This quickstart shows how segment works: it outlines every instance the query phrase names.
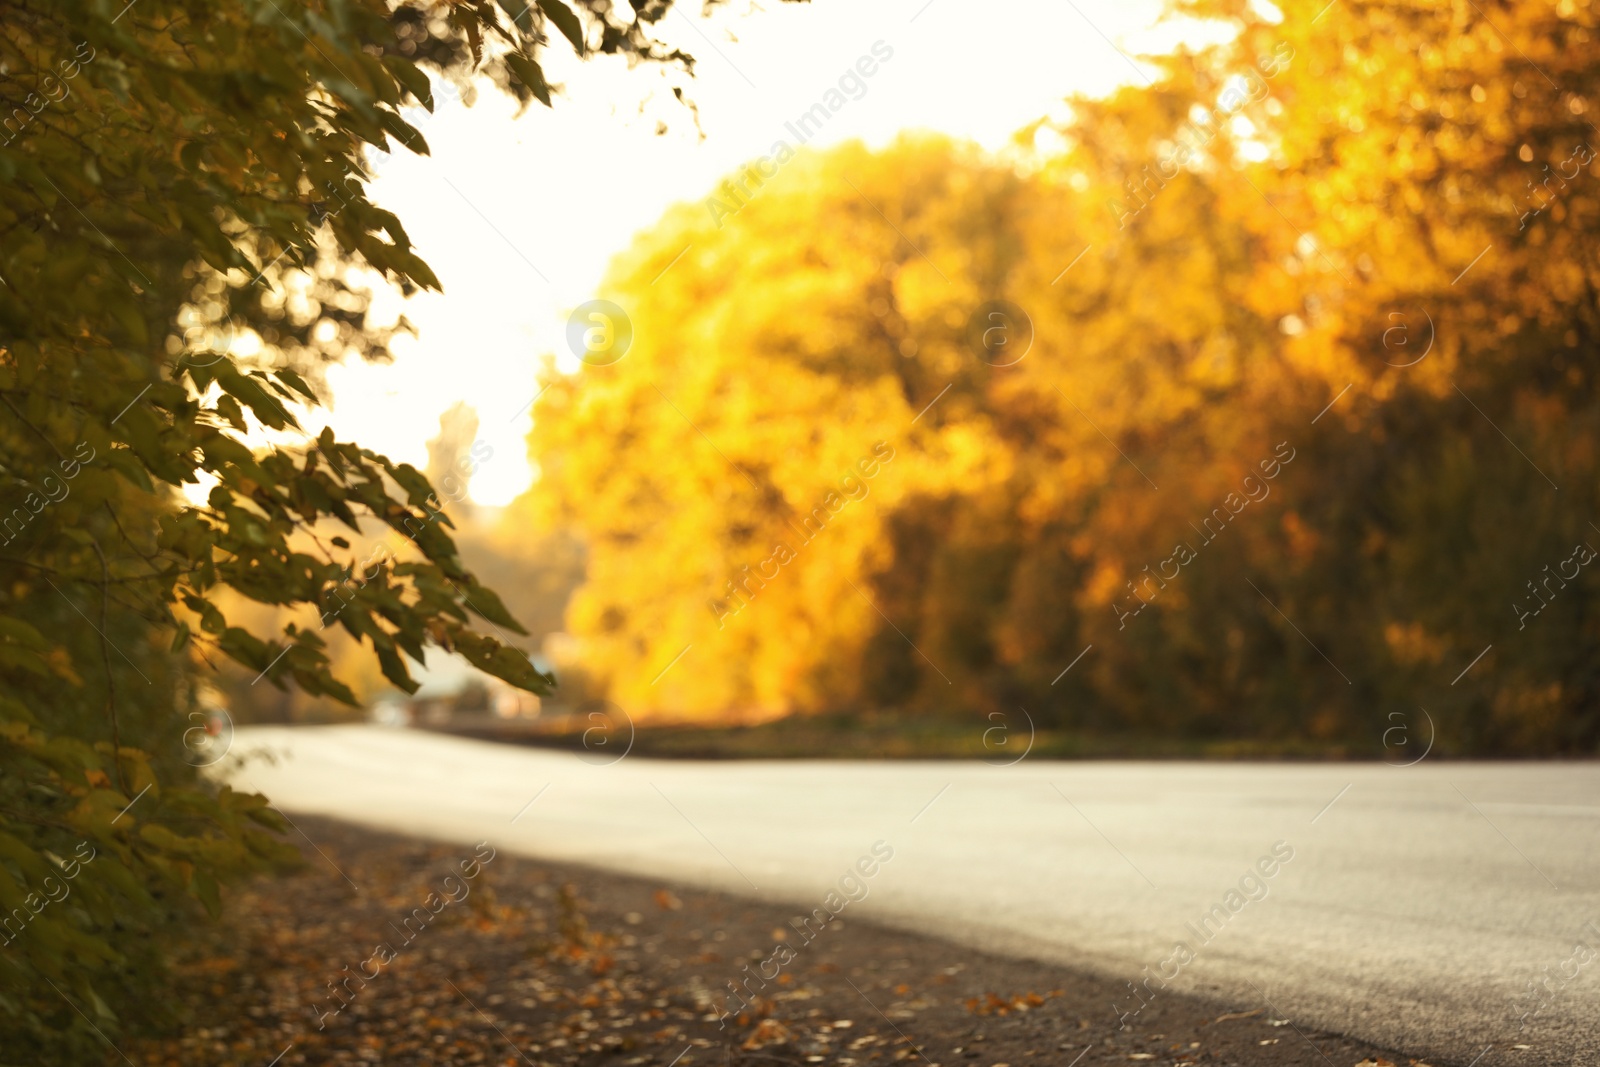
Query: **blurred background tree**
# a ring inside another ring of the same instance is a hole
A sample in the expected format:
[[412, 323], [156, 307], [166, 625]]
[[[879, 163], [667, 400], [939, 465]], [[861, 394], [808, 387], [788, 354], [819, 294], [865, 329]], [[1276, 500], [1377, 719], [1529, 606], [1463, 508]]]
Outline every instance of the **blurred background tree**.
[[[879, 152], [854, 145], [801, 154], [754, 190], [732, 217], [684, 204], [615, 261], [607, 293], [632, 316], [635, 343], [623, 361], [554, 378], [537, 405], [532, 447], [542, 478], [519, 506], [532, 521], [573, 529], [588, 549], [587, 576], [567, 615], [583, 657], [625, 708], [662, 719], [757, 720], [792, 712], [893, 709], [924, 715], [1030, 708], [1049, 725], [1088, 733], [1277, 741], [1377, 755], [1392, 714], [1430, 710], [1444, 754], [1592, 754], [1600, 744], [1594, 596], [1581, 545], [1598, 545], [1595, 303], [1600, 194], [1590, 113], [1600, 81], [1593, 11], [1577, 4], [1193, 1], [1173, 12], [1227, 26], [1223, 44], [1149, 58], [1150, 83], [1071, 103], [1071, 121], [1035, 123], [998, 157], [935, 136], [908, 136]], [[971, 316], [990, 300], [1010, 300], [1031, 319], [1032, 347], [1014, 366], [992, 366], [969, 334]], [[881, 440], [895, 451], [853, 503], [841, 480]], [[796, 527], [833, 492], [847, 501], [809, 543]], [[1226, 529], [1209, 541], [1200, 525], [1220, 507]], [[1259, 464], [1293, 457], [1264, 483]]]

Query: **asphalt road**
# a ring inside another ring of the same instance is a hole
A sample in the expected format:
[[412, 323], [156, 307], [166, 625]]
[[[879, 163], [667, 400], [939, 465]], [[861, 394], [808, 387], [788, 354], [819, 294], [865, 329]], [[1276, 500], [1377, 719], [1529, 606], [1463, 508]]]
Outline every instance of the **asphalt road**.
[[[795, 915], [820, 906], [843, 874], [881, 840], [894, 850], [846, 913], [995, 951], [1095, 970], [1140, 984], [1146, 998], [1195, 991], [1431, 1059], [1486, 1067], [1600, 1063], [1600, 763], [1251, 764], [1022, 762], [1012, 766], [942, 762], [672, 762], [541, 751], [375, 727], [318, 728], [241, 728], [221, 770], [239, 787], [265, 791], [289, 816], [303, 812], [465, 844], [484, 840], [512, 852], [685, 882], [795, 905]], [[1135, 1012], [1141, 1000], [1131, 992], [1108, 1012]]]

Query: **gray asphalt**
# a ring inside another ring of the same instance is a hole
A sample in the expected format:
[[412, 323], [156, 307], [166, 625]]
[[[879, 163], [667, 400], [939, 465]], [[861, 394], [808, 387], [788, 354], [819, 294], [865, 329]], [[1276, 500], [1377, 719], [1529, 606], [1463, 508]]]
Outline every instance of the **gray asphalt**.
[[[240, 729], [219, 770], [238, 787], [265, 791], [281, 809], [462, 843], [484, 840], [515, 853], [679, 881], [794, 905], [796, 914], [819, 906], [844, 872], [881, 840], [894, 849], [850, 913], [980, 948], [1097, 971], [1138, 985], [1144, 998], [1194, 991], [1438, 1061], [1504, 1065], [1600, 1064], [1600, 763], [1255, 764], [1022, 762], [1005, 768], [977, 762], [670, 762], [541, 751], [368, 726]], [[1131, 990], [1110, 1012], [1136, 1012], [1141, 999]]]

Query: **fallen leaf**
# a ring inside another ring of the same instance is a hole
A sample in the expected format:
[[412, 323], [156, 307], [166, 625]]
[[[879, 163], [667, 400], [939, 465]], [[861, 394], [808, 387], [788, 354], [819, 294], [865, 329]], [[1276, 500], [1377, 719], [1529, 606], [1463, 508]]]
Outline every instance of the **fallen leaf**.
[[750, 1051], [758, 1050], [769, 1044], [780, 1044], [787, 1043], [791, 1036], [790, 1030], [776, 1019], [767, 1018], [762, 1020], [749, 1037], [740, 1047], [745, 1050]]

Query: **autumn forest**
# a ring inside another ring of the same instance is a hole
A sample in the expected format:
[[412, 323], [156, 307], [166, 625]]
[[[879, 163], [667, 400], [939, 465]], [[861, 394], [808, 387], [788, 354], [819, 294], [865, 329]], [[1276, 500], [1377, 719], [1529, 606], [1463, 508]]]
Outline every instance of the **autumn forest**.
[[[1230, 44], [1151, 60], [1149, 83], [1072, 104], [1072, 121], [1019, 130], [1013, 152], [994, 155], [936, 135], [906, 135], [881, 152], [853, 144], [750, 168], [670, 213], [615, 261], [606, 294], [632, 317], [626, 358], [549, 378], [530, 445], [541, 476], [515, 521], [574, 532], [586, 548], [585, 578], [567, 612], [586, 667], [634, 715], [721, 720], [860, 708], [958, 715], [1020, 706], [1061, 729], [1376, 744], [1390, 714], [1428, 709], [1445, 752], [1590, 753], [1600, 741], [1599, 621], [1585, 568], [1599, 543], [1594, 235], [1600, 223], [1592, 15], [1532, 6], [1363, 5], [1362, 19], [1313, 19], [1315, 5], [1288, 5], [1280, 22], [1253, 17], [1243, 4], [1196, 2], [1188, 13], [1241, 21]], [[985, 308], [1013, 336], [985, 338]]]

